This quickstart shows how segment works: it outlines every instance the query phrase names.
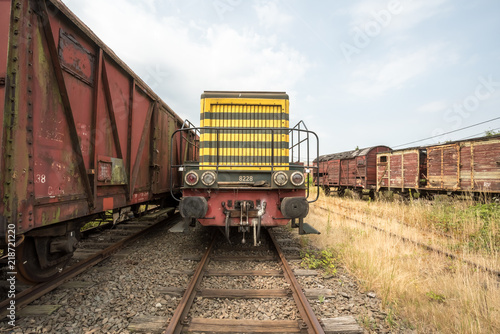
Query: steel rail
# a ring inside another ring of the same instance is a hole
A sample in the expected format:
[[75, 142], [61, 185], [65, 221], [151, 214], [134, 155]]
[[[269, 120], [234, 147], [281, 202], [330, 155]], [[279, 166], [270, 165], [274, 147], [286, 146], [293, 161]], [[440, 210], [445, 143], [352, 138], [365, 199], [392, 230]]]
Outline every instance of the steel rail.
[[320, 323], [310, 305], [304, 293], [284, 255], [280, 247], [274, 234], [270, 229], [268, 232], [275, 248], [281, 261], [281, 264], [285, 278], [290, 285], [290, 289], [292, 290], [292, 294], [301, 316], [305, 324], [307, 332], [311, 334], [324, 334], [324, 331]]
[[167, 328], [163, 333], [166, 334], [178, 334], [182, 332], [183, 323], [187, 316], [191, 307], [193, 302], [196, 295], [196, 289], [199, 285], [203, 277], [203, 273], [205, 269], [209, 262], [209, 258], [212, 252], [216, 239], [217, 239], [216, 234], [213, 234], [212, 240], [205, 253], [200, 261], [190, 282], [177, 308], [173, 315]]
[[[121, 240], [99, 252], [90, 256], [84, 260], [69, 267], [62, 271], [60, 275], [50, 281], [37, 284], [15, 295], [15, 305], [17, 310], [25, 306], [58, 287], [68, 280], [78, 275], [86, 270], [111, 256], [114, 253], [125, 245], [133, 241], [147, 232], [150, 231], [171, 220], [179, 214], [177, 214], [167, 219], [161, 219], [153, 224], [148, 226], [144, 229], [137, 232]], [[5, 299], [0, 304], [0, 319], [5, 318], [8, 313], [7, 307], [10, 305], [12, 299]]]
[[[290, 286], [291, 292], [298, 309], [303, 322], [299, 329], [310, 334], [324, 334], [324, 330], [311, 307], [300, 285], [296, 279], [292, 270], [287, 261], [272, 232], [268, 230], [272, 242], [279, 262], [282, 268], [285, 279]], [[196, 269], [185, 292], [166, 329], [162, 334], [179, 334], [183, 331], [183, 327], [188, 326], [190, 321], [187, 317], [198, 291], [198, 288], [206, 272], [206, 268], [209, 262], [217, 236], [215, 234], [212, 240]], [[272, 326], [272, 322], [269, 322], [268, 326]]]

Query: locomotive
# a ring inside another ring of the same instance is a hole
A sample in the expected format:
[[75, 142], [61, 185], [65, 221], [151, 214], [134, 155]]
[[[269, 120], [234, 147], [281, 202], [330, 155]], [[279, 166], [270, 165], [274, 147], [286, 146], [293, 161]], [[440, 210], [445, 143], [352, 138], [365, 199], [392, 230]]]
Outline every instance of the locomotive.
[[246, 242], [245, 233], [253, 234], [254, 245], [259, 244], [261, 228], [285, 225], [291, 220], [293, 227], [299, 228], [299, 234], [318, 233], [315, 229], [304, 221], [309, 209], [309, 203], [318, 199], [319, 191], [314, 195], [310, 191], [306, 172], [317, 171], [317, 167], [308, 165], [310, 154], [319, 153], [319, 143], [317, 135], [308, 129], [301, 120], [295, 127], [289, 128], [289, 96], [283, 92], [235, 92], [205, 91], [201, 96], [201, 123], [199, 128], [179, 129], [179, 133], [195, 130], [199, 132], [199, 142], [185, 142], [185, 146], [194, 146], [199, 148], [199, 161], [185, 161], [180, 165], [172, 164], [172, 168], [183, 171], [182, 199], [180, 199], [179, 210], [187, 225], [196, 220], [204, 226], [217, 226], [222, 228], [228, 240], [233, 229], [237, 228], [242, 234], [242, 243]]
[[0, 137], [1, 141], [0, 172], [0, 245], [4, 259], [15, 265], [18, 278], [28, 282], [46, 281], [57, 275], [72, 256], [77, 246], [81, 225], [112, 210], [115, 221], [126, 212], [137, 212], [142, 204], [152, 204], [162, 207], [172, 207], [178, 204], [171, 196], [170, 185], [178, 188], [181, 174], [169, 166], [169, 148], [176, 162], [184, 153], [179, 150], [179, 140], [171, 134], [183, 126], [183, 120], [162, 100], [87, 27], [59, 0], [0, 1]]

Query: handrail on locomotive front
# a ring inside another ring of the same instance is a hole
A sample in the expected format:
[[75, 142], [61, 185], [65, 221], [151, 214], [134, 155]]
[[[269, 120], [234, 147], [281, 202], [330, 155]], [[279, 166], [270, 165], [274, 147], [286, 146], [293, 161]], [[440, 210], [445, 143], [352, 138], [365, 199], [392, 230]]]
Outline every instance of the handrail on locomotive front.
[[[316, 160], [319, 156], [319, 139], [316, 133], [308, 130], [303, 121], [301, 121], [292, 128], [233, 127], [229, 128], [213, 127], [194, 127], [192, 123], [186, 120], [181, 129], [176, 130], [172, 135], [172, 139], [170, 145], [170, 166], [171, 170], [183, 171], [188, 167], [199, 167], [199, 161], [185, 161], [183, 153], [183, 147], [182, 140], [186, 141], [187, 145], [191, 145], [195, 148], [201, 148], [194, 142], [190, 142], [187, 135], [182, 134], [190, 131], [201, 136], [201, 131], [215, 131], [216, 135], [216, 163], [209, 166], [214, 168], [218, 172], [221, 167], [246, 168], [250, 169], [255, 168], [262, 167], [262, 165], [250, 164], [241, 164], [221, 165], [220, 160], [220, 147], [219, 142], [221, 132], [238, 131], [242, 131], [271, 132], [271, 163], [264, 166], [270, 168], [272, 173], [275, 169], [284, 167], [282, 163], [275, 163], [274, 148], [274, 134], [288, 131], [289, 136], [291, 133], [291, 146], [288, 148], [291, 152], [291, 161], [294, 161], [294, 150], [297, 146], [298, 154], [296, 162], [289, 162], [287, 167], [302, 167], [306, 170], [312, 171], [319, 178], [319, 169], [318, 165], [310, 165], [310, 139], [311, 135], [315, 137], [316, 141]], [[174, 164], [173, 153], [174, 138], [178, 133], [181, 134], [180, 152], [181, 160], [178, 164]], [[170, 172], [170, 189], [172, 197], [179, 201], [181, 200], [176, 197], [174, 192], [181, 189], [175, 187], [173, 177], [174, 172]], [[301, 157], [301, 147], [304, 143], [307, 145], [306, 164], [300, 163]], [[317, 201], [319, 197], [319, 187], [316, 187], [316, 196], [307, 202], [311, 203]], [[310, 198], [310, 182], [307, 178], [306, 198]], [[295, 143], [294, 135], [297, 135], [297, 143]], [[300, 138], [305, 134], [305, 139]], [[304, 129], [300, 128], [302, 124]]]

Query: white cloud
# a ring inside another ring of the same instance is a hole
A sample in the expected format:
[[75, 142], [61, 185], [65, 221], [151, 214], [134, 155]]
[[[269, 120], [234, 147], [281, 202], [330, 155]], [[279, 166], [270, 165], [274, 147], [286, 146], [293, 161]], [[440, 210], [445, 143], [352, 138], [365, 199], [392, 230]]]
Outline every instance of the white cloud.
[[[410, 29], [425, 20], [439, 14], [451, 10], [451, 0], [376, 0], [365, 0], [354, 4], [348, 11], [351, 17], [351, 25], [364, 27], [366, 23], [375, 19], [374, 14], [380, 14], [383, 12], [389, 12], [390, 16], [390, 24], [387, 29], [397, 30], [399, 33], [403, 30]], [[396, 19], [399, 17], [404, 17], [404, 19]]]
[[268, 36], [249, 30], [234, 28], [217, 22], [203, 27], [197, 22], [184, 20], [177, 17], [169, 16], [160, 18], [148, 9], [150, 5], [154, 5], [154, 0], [148, 0], [146, 4], [119, 0], [106, 1], [88, 0], [83, 9], [85, 15], [83, 19], [95, 32], [104, 41], [154, 89], [156, 93], [176, 110], [176, 105], [181, 106], [197, 117], [198, 109], [198, 98], [204, 90], [292, 90], [294, 85], [306, 72], [310, 65], [306, 57], [300, 52], [288, 45], [278, 43], [275, 35]]
[[447, 49], [444, 45], [433, 45], [421, 49], [415, 52], [395, 53], [395, 51], [388, 53], [383, 59], [376, 61], [365, 62], [360, 65], [357, 70], [353, 72], [351, 82], [347, 84], [349, 93], [365, 97], [372, 97], [382, 95], [389, 91], [400, 89], [411, 80], [423, 75], [432, 70], [435, 66], [446, 63], [450, 64], [456, 57], [451, 50]]
[[450, 106], [449, 102], [444, 100], [440, 100], [438, 101], [434, 101], [421, 106], [416, 109], [418, 112], [425, 113], [432, 113], [439, 112], [444, 110]]
[[283, 8], [279, 8], [276, 2], [262, 1], [254, 4], [254, 8], [257, 14], [259, 21], [260, 25], [268, 29], [271, 28], [284, 28], [290, 24], [293, 20], [292, 16], [286, 14], [283, 10]]

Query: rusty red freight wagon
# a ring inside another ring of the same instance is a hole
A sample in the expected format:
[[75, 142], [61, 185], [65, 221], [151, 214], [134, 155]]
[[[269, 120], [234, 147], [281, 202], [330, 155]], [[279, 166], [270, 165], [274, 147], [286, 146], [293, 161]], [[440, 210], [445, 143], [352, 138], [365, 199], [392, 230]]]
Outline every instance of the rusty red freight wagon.
[[315, 161], [318, 165], [319, 171], [319, 180], [315, 180], [315, 184], [323, 188], [326, 194], [330, 193], [331, 188], [335, 188], [341, 195], [347, 189], [351, 189], [357, 191], [370, 190], [370, 194], [376, 188], [376, 159], [377, 153], [390, 150], [388, 146], [377, 146], [321, 156]]
[[500, 193], [500, 135], [451, 142], [445, 144], [419, 147], [381, 153], [377, 154], [377, 189], [392, 190], [405, 193], [410, 189], [425, 193], [452, 193], [459, 192], [482, 193]]
[[[2, 123], [1, 132], [2, 148], [1, 161], [0, 246], [6, 251], [8, 235], [16, 234], [16, 255], [19, 276], [29, 281], [41, 281], [49, 279], [56, 274], [73, 253], [81, 224], [108, 209], [118, 213], [122, 207], [136, 211], [141, 203], [170, 204], [170, 178], [174, 180], [173, 187], [178, 187], [180, 183], [178, 171], [171, 170], [169, 160], [172, 134], [184, 123], [157, 95], [60, 1], [54, 0], [30, 1], [26, 0], [0, 1], [0, 100]], [[172, 154], [178, 162], [181, 158], [180, 145], [174, 142]], [[182, 159], [197, 155], [195, 151], [184, 153]]]

